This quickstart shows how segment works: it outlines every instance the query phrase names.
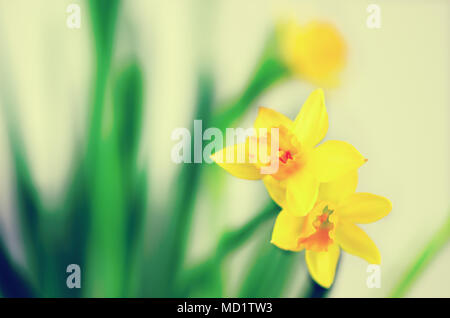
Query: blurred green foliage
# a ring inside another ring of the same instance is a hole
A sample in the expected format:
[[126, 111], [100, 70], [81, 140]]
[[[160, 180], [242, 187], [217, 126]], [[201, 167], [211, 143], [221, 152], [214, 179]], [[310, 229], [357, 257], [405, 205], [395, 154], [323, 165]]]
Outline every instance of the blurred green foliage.
[[[88, 132], [84, 147], [80, 147], [72, 163], [73, 168], [62, 204], [51, 211], [45, 209], [37, 187], [32, 178], [21, 136], [15, 124], [14, 103], [10, 100], [7, 107], [11, 151], [13, 158], [18, 208], [27, 264], [26, 271], [18, 270], [17, 265], [12, 263], [4, 244], [0, 240], [0, 289], [5, 297], [133, 297], [137, 296], [156, 297], [224, 297], [225, 262], [227, 257], [244, 245], [262, 225], [268, 222], [273, 223], [279, 208], [271, 200], [259, 214], [241, 228], [229, 230], [222, 234], [214, 253], [201, 263], [187, 270], [183, 266], [202, 172], [219, 174], [199, 164], [183, 165], [174, 181], [172, 200], [166, 205], [163, 218], [154, 213], [147, 183], [149, 172], [139, 166], [138, 162], [144, 107], [144, 79], [138, 60], [132, 57], [124, 67], [118, 69], [112, 57], [115, 45], [117, 17], [120, 7], [120, 0], [89, 0], [96, 65], [92, 85]], [[289, 76], [289, 72], [278, 57], [275, 35], [271, 35], [256, 69], [247, 86], [238, 97], [232, 99], [213, 114], [214, 96], [214, 81], [210, 70], [203, 66], [199, 68], [197, 86], [197, 104], [192, 120], [201, 119], [204, 127], [213, 126], [224, 129], [233, 125], [246, 113], [260, 95], [274, 84]], [[297, 254], [282, 251], [269, 244], [269, 238], [265, 235], [259, 243], [259, 251], [251, 263], [239, 292], [244, 297], [282, 297]], [[81, 289], [67, 289], [66, 284], [66, 266], [73, 263], [81, 266], [85, 275]], [[155, 232], [145, 233], [146, 215]], [[158, 241], [149, 249], [146, 240]], [[113, 121], [104, 120], [108, 112]], [[214, 187], [221, 187], [219, 177]]]

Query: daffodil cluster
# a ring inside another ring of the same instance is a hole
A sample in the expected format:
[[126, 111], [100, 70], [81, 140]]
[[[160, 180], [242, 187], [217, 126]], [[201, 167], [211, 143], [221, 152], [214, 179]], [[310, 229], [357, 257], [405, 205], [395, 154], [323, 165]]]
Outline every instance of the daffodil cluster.
[[[272, 236], [272, 243], [281, 249], [293, 251], [305, 250], [306, 261], [310, 274], [317, 283], [324, 287], [330, 287], [333, 281], [341, 248], [351, 254], [359, 256], [372, 264], [380, 264], [380, 254], [376, 246], [363, 230], [356, 225], [374, 222], [386, 216], [391, 211], [391, 202], [385, 198], [367, 193], [356, 193], [358, 178], [357, 170], [367, 161], [352, 145], [344, 141], [330, 140], [320, 143], [327, 133], [328, 127], [328, 119], [323, 91], [319, 89], [311, 93], [294, 121], [275, 111], [267, 108], [260, 108], [254, 127], [258, 131], [265, 127], [266, 134], [249, 137], [245, 144], [245, 160], [239, 162], [223, 160], [227, 152], [235, 153], [244, 146], [239, 144], [225, 148], [211, 156], [215, 162], [234, 176], [245, 179], [263, 181], [270, 196], [282, 209], [276, 220]], [[270, 174], [261, 173], [262, 163], [251, 158], [258, 154], [247, 150], [251, 138], [270, 140], [272, 128], [278, 128], [279, 148], [277, 153], [278, 167], [277, 172]]]

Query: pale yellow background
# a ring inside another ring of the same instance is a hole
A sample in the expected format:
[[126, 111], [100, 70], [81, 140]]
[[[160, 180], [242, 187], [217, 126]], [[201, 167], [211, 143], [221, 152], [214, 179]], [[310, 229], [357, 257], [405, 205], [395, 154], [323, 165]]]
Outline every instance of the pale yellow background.
[[[117, 60], [125, 62], [130, 53], [135, 49], [143, 65], [147, 84], [144, 152], [150, 153], [148, 164], [152, 172], [150, 189], [158, 192], [151, 195], [162, 207], [170, 196], [170, 185], [177, 167], [170, 161], [171, 133], [174, 128], [189, 126], [195, 96], [196, 66], [205, 63], [212, 65], [217, 84], [217, 100], [224, 100], [237, 94], [247, 81], [274, 21], [284, 14], [293, 15], [304, 21], [314, 18], [334, 22], [349, 43], [349, 61], [339, 88], [325, 91], [330, 118], [328, 138], [350, 141], [370, 160], [361, 170], [358, 190], [387, 196], [393, 203], [393, 212], [382, 221], [364, 227], [377, 244], [382, 254], [382, 285], [380, 289], [367, 289], [367, 262], [345, 253], [331, 297], [382, 297], [387, 295], [409, 262], [448, 215], [450, 206], [449, 191], [450, 51], [450, 3], [444, 0], [426, 1], [264, 1], [260, 0], [184, 1], [125, 0], [120, 17], [116, 56]], [[20, 1], [0, 0], [0, 70], [10, 76], [0, 79], [14, 89], [18, 99], [17, 108], [33, 172], [43, 193], [50, 203], [57, 201], [65, 183], [76, 142], [81, 142], [85, 130], [89, 89], [92, 73], [90, 28], [85, 2], [60, 0]], [[214, 249], [217, 237], [224, 228], [241, 225], [253, 216], [264, 203], [265, 193], [261, 184], [227, 177], [220, 205], [211, 207], [212, 195], [206, 188], [201, 190], [187, 264], [192, 264]], [[0, 115], [0, 200], [1, 224], [18, 260], [22, 259], [16, 233], [14, 218], [10, 212], [14, 206], [4, 111]], [[408, 297], [450, 297], [450, 245], [424, 273]], [[257, 103], [294, 116], [314, 86], [294, 80], [269, 90]], [[253, 252], [251, 243], [230, 260], [230, 296], [244, 273], [242, 269]], [[69, 30], [65, 24], [68, 3], [81, 3], [83, 17], [81, 30]], [[367, 29], [368, 3], [380, 4], [382, 21], [381, 29]], [[288, 295], [295, 296], [305, 276], [303, 254], [299, 254], [298, 274]], [[249, 127], [256, 113], [255, 106], [240, 126]]]

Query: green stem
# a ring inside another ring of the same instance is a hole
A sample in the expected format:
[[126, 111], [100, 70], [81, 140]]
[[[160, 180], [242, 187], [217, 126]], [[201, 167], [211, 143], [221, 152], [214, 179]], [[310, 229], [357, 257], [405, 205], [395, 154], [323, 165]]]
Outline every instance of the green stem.
[[307, 285], [308, 285], [307, 290], [306, 292], [302, 293], [302, 298], [326, 298], [331, 290], [332, 286], [328, 289], [318, 285], [309, 275]]
[[213, 126], [223, 130], [228, 127], [231, 127], [237, 119], [241, 118], [250, 108], [255, 100], [268, 88], [288, 76], [290, 72], [278, 56], [278, 50], [275, 36], [271, 36], [267, 42], [266, 47], [258, 65], [250, 81], [239, 97], [221, 108], [219, 112], [214, 117]]
[[270, 234], [268, 238], [266, 235], [260, 243], [260, 247], [258, 252], [253, 259], [245, 276], [245, 279], [241, 286], [238, 297], [253, 298], [278, 298], [283, 296], [287, 286], [290, 281], [292, 272], [299, 253], [283, 250], [269, 243]]
[[8, 70], [8, 63], [3, 63], [1, 75], [0, 88], [3, 108], [6, 126], [12, 159], [15, 182], [17, 208], [21, 234], [25, 251], [26, 262], [30, 271], [30, 283], [35, 286], [37, 292], [42, 293], [46, 290], [47, 284], [45, 273], [45, 257], [42, 257], [43, 248], [41, 226], [41, 219], [43, 212], [42, 201], [41, 203], [39, 192], [30, 170], [30, 165], [26, 155], [26, 151], [21, 132], [19, 119], [15, 110], [18, 105], [16, 90], [14, 83], [10, 80], [3, 80], [3, 78], [10, 78], [9, 74], [14, 74]]
[[416, 281], [426, 268], [450, 240], [450, 214], [446, 221], [442, 226], [431, 238], [431, 239], [425, 247], [419, 254], [404, 274], [391, 293], [389, 297], [397, 298], [404, 297], [410, 289], [414, 283]]
[[[181, 290], [183, 295], [190, 296], [198, 286], [204, 287], [205, 284], [214, 284], [213, 280], [220, 280], [221, 275], [222, 265], [226, 257], [245, 243], [254, 233], [258, 228], [267, 221], [275, 217], [280, 208], [271, 200], [261, 211], [260, 213], [239, 229], [235, 230], [231, 230], [224, 233], [219, 241], [216, 252], [205, 261], [198, 265], [187, 273], [184, 277]], [[214, 289], [216, 294], [209, 294], [208, 297], [222, 297], [221, 290]]]
[[242, 227], [236, 230], [232, 230], [224, 233], [219, 242], [215, 257], [217, 261], [218, 260], [222, 260], [230, 253], [237, 249], [244, 244], [263, 223], [268, 220], [276, 216], [276, 214], [279, 210], [279, 207], [271, 200], [262, 210], [259, 214]]
[[339, 267], [340, 267], [342, 254], [341, 254], [337, 264], [335, 277], [335, 281], [333, 283], [329, 288], [325, 288], [321, 286], [313, 280], [309, 273], [308, 274], [308, 280], [306, 288], [303, 292], [302, 290], [300, 297], [305, 298], [324, 298], [328, 297], [329, 294], [336, 283], [337, 275], [338, 277]]

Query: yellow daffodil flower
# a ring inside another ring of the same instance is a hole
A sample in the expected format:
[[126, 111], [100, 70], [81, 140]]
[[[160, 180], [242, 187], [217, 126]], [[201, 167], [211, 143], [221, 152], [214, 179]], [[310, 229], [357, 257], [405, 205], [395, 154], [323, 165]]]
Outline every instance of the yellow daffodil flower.
[[[316, 147], [319, 142], [324, 138], [328, 129], [328, 117], [325, 105], [324, 96], [322, 89], [316, 89], [308, 98], [294, 121], [275, 111], [267, 108], [260, 108], [254, 126], [257, 132], [262, 128], [266, 128], [269, 136], [253, 136], [253, 138], [263, 138], [270, 139], [271, 128], [278, 128], [279, 136], [279, 148], [277, 153], [279, 162], [278, 170], [272, 174], [261, 174], [261, 163], [252, 163], [248, 137], [245, 144], [238, 144], [222, 149], [210, 157], [219, 165], [234, 176], [245, 179], [254, 180], [262, 179], [272, 199], [281, 206], [286, 208], [296, 216], [304, 216], [312, 209], [317, 199], [320, 182], [329, 182], [363, 165], [366, 160], [353, 146], [346, 142], [333, 140], [327, 141]], [[235, 156], [243, 145], [246, 149], [244, 162], [239, 163]], [[227, 152], [234, 153], [235, 161], [224, 160]]]
[[317, 283], [326, 288], [330, 287], [334, 280], [335, 272], [341, 248], [348, 253], [361, 257], [371, 264], [380, 264], [381, 259], [379, 251], [375, 244], [363, 230], [355, 224], [363, 224], [375, 222], [384, 217], [392, 210], [391, 202], [383, 197], [368, 193], [355, 193], [358, 178], [356, 170], [332, 182], [321, 184], [318, 199], [311, 211], [305, 217], [297, 217], [285, 209], [280, 212], [275, 223], [272, 236], [272, 243], [283, 250], [297, 251], [306, 250], [305, 254], [307, 266], [312, 277]]
[[331, 23], [314, 21], [302, 26], [293, 21], [279, 25], [278, 33], [281, 56], [287, 66], [296, 74], [312, 82], [322, 86], [336, 86], [338, 83], [338, 75], [346, 64], [347, 52], [346, 44], [342, 36], [339, 32]]

